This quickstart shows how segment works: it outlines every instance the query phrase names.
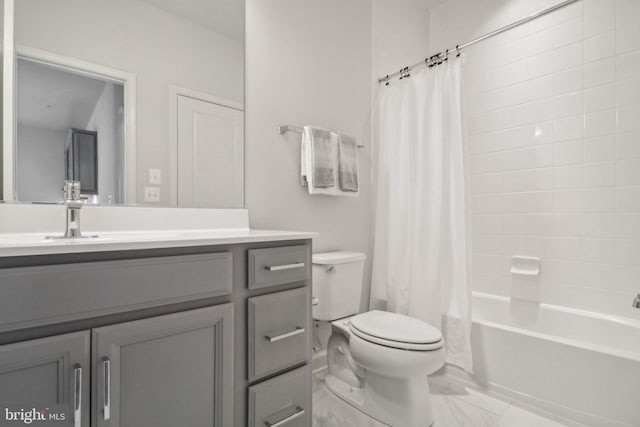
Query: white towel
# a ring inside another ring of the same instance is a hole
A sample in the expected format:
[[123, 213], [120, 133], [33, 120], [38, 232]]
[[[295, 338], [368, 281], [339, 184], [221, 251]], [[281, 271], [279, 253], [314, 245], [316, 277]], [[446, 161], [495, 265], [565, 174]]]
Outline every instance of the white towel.
[[336, 186], [335, 173], [336, 142], [331, 132], [323, 129], [306, 126], [303, 130], [301, 153], [301, 183], [310, 187], [319, 188], [329, 188]]
[[316, 127], [306, 126], [303, 129], [301, 149], [301, 185], [308, 187], [309, 194], [316, 195], [348, 196], [355, 197], [359, 195], [359, 191], [342, 191], [339, 184], [340, 176], [339, 149], [340, 134]]

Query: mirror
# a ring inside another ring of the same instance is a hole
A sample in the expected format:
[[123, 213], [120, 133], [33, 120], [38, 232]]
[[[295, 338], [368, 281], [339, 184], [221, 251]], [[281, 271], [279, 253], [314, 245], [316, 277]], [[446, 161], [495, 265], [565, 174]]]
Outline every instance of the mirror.
[[222, 208], [240, 208], [244, 206], [244, 0], [109, 0], [5, 0], [5, 14], [13, 13], [13, 27], [4, 29], [4, 81], [2, 195], [4, 201], [62, 202], [62, 184], [65, 179], [80, 180], [83, 201], [98, 204], [146, 204], [160, 206]]

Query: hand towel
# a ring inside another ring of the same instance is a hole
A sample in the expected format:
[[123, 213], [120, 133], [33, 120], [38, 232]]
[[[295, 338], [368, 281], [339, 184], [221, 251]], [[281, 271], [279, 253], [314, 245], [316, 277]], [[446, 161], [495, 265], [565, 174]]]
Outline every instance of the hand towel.
[[348, 192], [358, 192], [359, 188], [358, 177], [358, 147], [355, 138], [349, 135], [339, 134], [339, 184], [340, 190]]

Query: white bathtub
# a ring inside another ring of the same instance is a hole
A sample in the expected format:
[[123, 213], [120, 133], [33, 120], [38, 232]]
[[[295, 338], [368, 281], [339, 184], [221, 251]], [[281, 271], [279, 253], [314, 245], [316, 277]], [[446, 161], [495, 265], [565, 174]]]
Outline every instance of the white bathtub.
[[472, 347], [474, 354], [474, 375], [470, 377], [455, 369], [448, 369], [447, 373], [498, 393], [541, 408], [560, 416], [591, 426], [640, 426], [640, 321], [546, 304], [538, 304], [474, 292], [473, 308]]

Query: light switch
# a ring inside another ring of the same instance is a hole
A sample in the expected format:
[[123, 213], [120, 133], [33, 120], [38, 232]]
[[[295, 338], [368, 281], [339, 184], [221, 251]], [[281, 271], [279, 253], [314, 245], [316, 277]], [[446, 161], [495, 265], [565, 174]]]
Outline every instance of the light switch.
[[155, 169], [151, 168], [150, 170], [149, 168], [149, 183], [152, 184], [161, 184], [162, 179], [161, 178], [161, 170], [159, 169]]

